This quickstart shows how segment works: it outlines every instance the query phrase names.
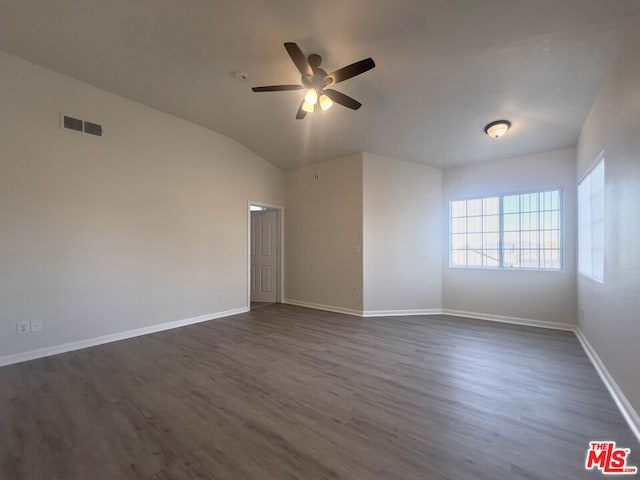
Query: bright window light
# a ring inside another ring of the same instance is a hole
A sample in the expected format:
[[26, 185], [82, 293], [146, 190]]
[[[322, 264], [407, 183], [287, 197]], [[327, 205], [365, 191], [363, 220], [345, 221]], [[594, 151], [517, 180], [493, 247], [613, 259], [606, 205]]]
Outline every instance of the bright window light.
[[578, 251], [579, 261], [579, 273], [582, 275], [602, 283], [604, 279], [604, 213], [605, 191], [605, 169], [604, 158], [601, 158], [594, 168], [590, 171], [578, 185], [578, 235], [579, 247]]
[[501, 195], [478, 199], [450, 201], [450, 267], [460, 267], [519, 269], [534, 269], [557, 270], [562, 268], [561, 222], [562, 198], [560, 190]]

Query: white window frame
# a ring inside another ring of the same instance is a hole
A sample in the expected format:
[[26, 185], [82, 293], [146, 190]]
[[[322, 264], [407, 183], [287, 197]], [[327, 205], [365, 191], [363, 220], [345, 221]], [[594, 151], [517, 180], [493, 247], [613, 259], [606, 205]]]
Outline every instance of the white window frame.
[[[565, 270], [565, 249], [564, 200], [564, 188], [560, 187], [538, 189], [490, 195], [480, 197], [462, 198], [449, 201], [449, 268], [493, 270], [522, 271], [551, 272], [557, 272]], [[547, 267], [514, 267], [504, 266], [504, 236], [505, 232], [504, 227], [504, 197], [519, 195], [525, 195], [535, 193], [547, 193], [550, 192], [558, 192], [558, 215], [559, 255], [559, 267], [555, 268]], [[453, 202], [461, 201], [480, 200], [488, 199], [497, 197], [499, 200], [499, 266], [486, 266], [453, 264], [453, 251], [452, 206]]]
[[[601, 152], [594, 162], [581, 178], [578, 183], [578, 273], [582, 276], [602, 284], [604, 283], [604, 264], [605, 244], [604, 231], [606, 211], [606, 165], [604, 152]], [[593, 196], [593, 188], [594, 174], [601, 166], [602, 185], [597, 185], [597, 197]], [[600, 224], [600, 229], [594, 229], [594, 211], [602, 213], [600, 217], [596, 215], [595, 224]], [[602, 200], [600, 205], [595, 205], [598, 196]], [[586, 199], [588, 203], [587, 207], [582, 204]], [[594, 261], [600, 263], [596, 268]], [[582, 196], [588, 194], [588, 200]]]

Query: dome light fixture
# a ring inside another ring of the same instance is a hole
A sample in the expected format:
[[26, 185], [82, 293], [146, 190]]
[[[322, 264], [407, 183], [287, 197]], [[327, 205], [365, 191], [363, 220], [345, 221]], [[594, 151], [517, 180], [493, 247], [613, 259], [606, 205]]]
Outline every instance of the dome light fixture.
[[511, 126], [511, 122], [504, 120], [499, 120], [492, 122], [487, 125], [484, 130], [487, 135], [493, 138], [499, 138], [503, 136], [509, 130]]

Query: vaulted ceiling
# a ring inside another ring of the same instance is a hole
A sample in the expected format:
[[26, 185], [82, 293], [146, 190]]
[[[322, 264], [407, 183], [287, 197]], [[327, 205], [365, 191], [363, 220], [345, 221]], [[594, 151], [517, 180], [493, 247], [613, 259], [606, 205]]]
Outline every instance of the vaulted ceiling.
[[[640, 2], [633, 0], [329, 0], [218, 1], [206, 0], [0, 0], [0, 49], [234, 138], [267, 160], [286, 169], [363, 150], [440, 168], [573, 146], [595, 96], [626, 36], [640, 15]], [[371, 55], [378, 67], [339, 85], [340, 90], [365, 104], [356, 112], [339, 106], [297, 121], [294, 116], [304, 92], [251, 93], [250, 86], [300, 82], [300, 76], [283, 47], [285, 41], [297, 42], [306, 54], [318, 53], [324, 57], [323, 66], [328, 72]], [[484, 124], [503, 117], [513, 122], [511, 133], [497, 142], [483, 134]], [[249, 82], [238, 81], [233, 74], [239, 69], [249, 72]]]

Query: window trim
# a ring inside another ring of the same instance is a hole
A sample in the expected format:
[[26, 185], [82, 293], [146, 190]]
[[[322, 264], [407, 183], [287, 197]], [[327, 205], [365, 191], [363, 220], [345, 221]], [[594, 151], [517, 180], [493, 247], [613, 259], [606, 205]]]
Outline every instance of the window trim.
[[[566, 271], [565, 233], [566, 229], [564, 210], [565, 187], [560, 186], [537, 189], [514, 191], [506, 193], [490, 194], [486, 194], [482, 196], [473, 196], [453, 199], [449, 200], [448, 213], [449, 230], [448, 231], [448, 267], [454, 269], [475, 270], [541, 272], [553, 273]], [[559, 251], [560, 255], [560, 268], [543, 268], [521, 267], [515, 268], [503, 266], [504, 218], [504, 205], [503, 198], [509, 196], [539, 193], [555, 192], [559, 191], [559, 222], [558, 220], [560, 245]], [[452, 262], [453, 242], [452, 231], [452, 203], [459, 201], [481, 200], [498, 196], [499, 200], [499, 241], [500, 265], [495, 267], [483, 266], [453, 265]]]
[[606, 223], [606, 171], [605, 152], [603, 149], [596, 157], [586, 170], [578, 179], [576, 186], [576, 244], [577, 248], [576, 257], [576, 271], [578, 276], [590, 280], [599, 284], [604, 284], [605, 276], [605, 269], [606, 231], [603, 224], [603, 242], [602, 246], [603, 252], [602, 279], [582, 272], [580, 268], [580, 251], [581, 247], [580, 234], [580, 197], [579, 193], [581, 185], [602, 162], [604, 170], [603, 174], [604, 178], [603, 193], [603, 223]]

